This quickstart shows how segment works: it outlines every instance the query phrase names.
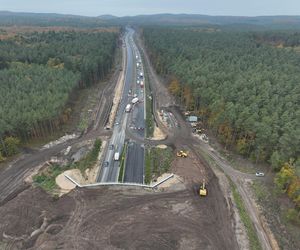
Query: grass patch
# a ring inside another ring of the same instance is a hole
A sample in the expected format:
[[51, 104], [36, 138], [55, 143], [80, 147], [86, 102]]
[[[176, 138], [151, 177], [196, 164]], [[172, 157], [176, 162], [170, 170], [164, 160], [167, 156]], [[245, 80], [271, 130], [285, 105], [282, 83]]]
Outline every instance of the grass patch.
[[91, 151], [83, 158], [80, 161], [73, 164], [73, 168], [77, 168], [78, 169], [83, 173], [84, 173], [86, 169], [90, 168], [96, 163], [100, 150], [102, 143], [103, 142], [99, 139], [96, 139], [94, 143], [94, 145]]
[[81, 118], [78, 125], [78, 129], [81, 131], [83, 131], [88, 128], [88, 119], [87, 114], [84, 114]]
[[62, 167], [58, 165], [53, 165], [50, 167], [44, 172], [40, 174], [33, 177], [33, 179], [34, 183], [44, 189], [45, 191], [50, 192], [51, 192], [58, 188], [58, 187], [55, 180], [58, 175], [67, 170], [70, 169], [70, 165], [69, 165]]
[[127, 143], [126, 143], [122, 152], [121, 156], [120, 169], [118, 178], [118, 182], [123, 182], [124, 176], [125, 161], [125, 157], [127, 150]]
[[146, 135], [149, 139], [149, 137], [153, 137], [154, 130], [153, 113], [153, 100], [152, 95], [150, 96], [147, 95], [146, 98]]
[[[153, 137], [154, 129], [153, 109], [153, 98], [151, 94], [150, 83], [149, 78], [149, 74], [148, 69], [144, 67], [145, 83], [145, 90], [146, 108], [146, 136], [149, 137]], [[145, 61], [144, 59], [143, 61]]]
[[235, 185], [231, 180], [228, 176], [228, 178], [231, 188], [231, 190], [233, 194], [234, 200], [239, 212], [240, 216], [241, 219], [246, 229], [247, 233], [249, 239], [250, 249], [257, 250], [262, 249], [257, 235], [253, 224], [245, 208], [244, 203]]
[[157, 148], [151, 148], [147, 150], [146, 149], [145, 162], [145, 183], [148, 184], [151, 182], [151, 179], [159, 176], [169, 171], [173, 157], [173, 153], [172, 151], [169, 147], [165, 149]]
[[151, 180], [151, 156], [150, 149], [146, 149], [145, 158], [145, 184], [150, 184]]
[[260, 168], [257, 166], [258, 165], [251, 162], [247, 159], [233, 151], [226, 151], [223, 149], [218, 148], [218, 151], [220, 154], [222, 156], [228, 161], [233, 168], [239, 171], [244, 173], [253, 174], [255, 173], [257, 168]]
[[58, 187], [55, 180], [58, 175], [69, 169], [75, 169], [73, 168], [79, 169], [84, 174], [85, 170], [93, 166], [96, 162], [100, 151], [101, 145], [102, 143], [100, 139], [96, 139], [94, 143], [94, 145], [91, 151], [83, 158], [78, 162], [64, 166], [61, 166], [56, 164], [51, 166], [41, 173], [33, 177], [34, 184], [41, 187], [42, 188], [46, 191], [51, 193], [52, 192], [59, 188]]

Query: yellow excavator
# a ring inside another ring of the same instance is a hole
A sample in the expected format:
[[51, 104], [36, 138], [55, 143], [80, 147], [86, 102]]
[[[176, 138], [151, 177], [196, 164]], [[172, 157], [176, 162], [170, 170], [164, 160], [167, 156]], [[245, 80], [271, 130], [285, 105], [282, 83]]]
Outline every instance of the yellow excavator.
[[181, 157], [186, 158], [188, 156], [187, 152], [186, 152], [182, 150], [181, 149], [178, 153], [177, 151], [177, 157]]
[[199, 194], [201, 196], [207, 196], [207, 191], [205, 183], [205, 181], [203, 178], [203, 182], [201, 186], [200, 185]]

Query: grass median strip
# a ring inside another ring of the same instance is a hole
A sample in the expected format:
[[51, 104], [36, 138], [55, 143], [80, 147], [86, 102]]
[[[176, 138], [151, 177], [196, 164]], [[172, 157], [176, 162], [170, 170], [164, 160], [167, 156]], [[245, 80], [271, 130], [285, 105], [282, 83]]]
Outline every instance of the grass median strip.
[[173, 154], [172, 149], [168, 147], [164, 149], [155, 147], [156, 148], [151, 148], [146, 150], [145, 159], [145, 184], [150, 184], [150, 183], [153, 177], [154, 178], [158, 177], [164, 173], [168, 172], [169, 168], [170, 170], [171, 163], [173, 159]]
[[154, 128], [153, 111], [153, 98], [151, 93], [149, 77], [148, 69], [146, 67], [145, 70], [145, 91], [146, 107], [146, 111], [145, 109], [146, 115], [146, 136], [148, 137], [152, 137], [154, 132]]
[[122, 183], [124, 181], [125, 167], [125, 163], [127, 148], [127, 143], [125, 143], [124, 149], [123, 149], [121, 157], [120, 168], [118, 179], [119, 180], [117, 181]]
[[149, 137], [153, 137], [154, 130], [153, 113], [152, 106], [153, 104], [152, 95], [147, 95], [146, 100], [146, 131], [146, 135], [149, 139]]
[[151, 180], [151, 156], [150, 149], [146, 149], [145, 158], [145, 178], [144, 180], [145, 184], [150, 184]]

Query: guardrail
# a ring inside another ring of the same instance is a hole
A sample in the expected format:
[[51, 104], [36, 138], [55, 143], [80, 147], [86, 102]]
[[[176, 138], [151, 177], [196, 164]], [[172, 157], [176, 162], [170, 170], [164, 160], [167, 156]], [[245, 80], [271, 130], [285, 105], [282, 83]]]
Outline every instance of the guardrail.
[[148, 185], [137, 183], [127, 183], [109, 182], [105, 182], [89, 184], [82, 185], [75, 180], [71, 177], [65, 174], [64, 173], [65, 178], [66, 178], [72, 182], [78, 187], [83, 188], [95, 187], [102, 186], [130, 186], [137, 187], [148, 188], [153, 189], [157, 187], [161, 184], [170, 179], [174, 177], [174, 174], [172, 174], [165, 178], [159, 182], [152, 185]]

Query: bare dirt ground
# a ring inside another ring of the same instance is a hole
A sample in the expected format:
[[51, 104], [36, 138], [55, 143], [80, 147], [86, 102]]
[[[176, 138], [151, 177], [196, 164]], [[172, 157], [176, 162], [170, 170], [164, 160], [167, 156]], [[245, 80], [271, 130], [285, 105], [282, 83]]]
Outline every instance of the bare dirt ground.
[[172, 172], [182, 177], [184, 181], [184, 182], [189, 184], [196, 183], [201, 184], [204, 178], [207, 184], [211, 177], [209, 173], [205, 167], [199, 161], [193, 153], [189, 153], [187, 158], [177, 158], [173, 163]]
[[[0, 207], [1, 222], [0, 227], [0, 241], [7, 245], [8, 249], [138, 249], [237, 249], [237, 243], [232, 237], [231, 219], [229, 213], [223, 214], [223, 208], [226, 212], [226, 202], [212, 195], [205, 199], [201, 199], [189, 190], [174, 192], [153, 192], [134, 189], [121, 190], [110, 188], [100, 188], [91, 190], [83, 189], [77, 189], [57, 200], [53, 199], [38, 188], [32, 188], [23, 192], [13, 200], [9, 201], [5, 206]], [[210, 185], [211, 192], [218, 191], [218, 186]], [[218, 206], [211, 206], [217, 202]]]

